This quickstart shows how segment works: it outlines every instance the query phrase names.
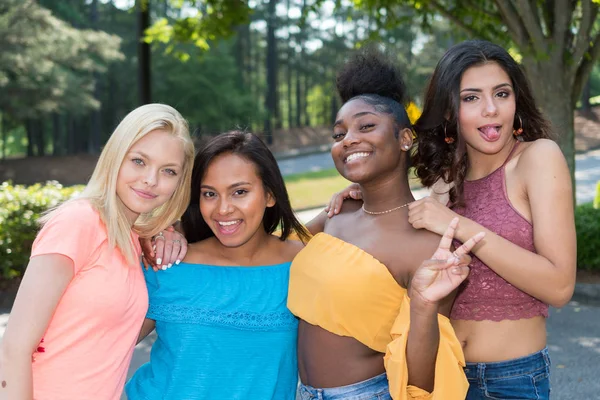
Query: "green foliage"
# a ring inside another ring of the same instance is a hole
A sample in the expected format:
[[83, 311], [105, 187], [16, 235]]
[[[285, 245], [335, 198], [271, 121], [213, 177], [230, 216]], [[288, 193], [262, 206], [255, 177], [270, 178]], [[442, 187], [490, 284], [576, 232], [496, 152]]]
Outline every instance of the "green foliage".
[[577, 234], [577, 265], [579, 269], [591, 269], [600, 270], [600, 210], [594, 208], [592, 204], [589, 203], [578, 206], [575, 211], [575, 219]]
[[99, 31], [75, 29], [68, 24], [52, 15], [50, 11], [40, 6], [34, 0], [3, 0], [0, 4], [0, 71], [0, 108], [17, 120], [40, 117], [55, 112], [72, 112], [80, 114], [90, 109], [97, 109], [100, 105], [93, 95], [95, 82], [94, 73], [103, 72], [111, 61], [124, 58], [119, 49], [120, 41], [118, 37]]
[[600, 181], [597, 182], [596, 190], [595, 199], [594, 197], [593, 205], [594, 209], [600, 209]]
[[27, 264], [32, 244], [38, 231], [37, 220], [43, 212], [72, 197], [81, 190], [82, 186], [75, 186], [64, 188], [56, 182], [49, 182], [45, 184], [37, 184], [30, 186], [14, 185], [5, 181], [0, 187], [0, 278], [10, 279], [21, 276]]

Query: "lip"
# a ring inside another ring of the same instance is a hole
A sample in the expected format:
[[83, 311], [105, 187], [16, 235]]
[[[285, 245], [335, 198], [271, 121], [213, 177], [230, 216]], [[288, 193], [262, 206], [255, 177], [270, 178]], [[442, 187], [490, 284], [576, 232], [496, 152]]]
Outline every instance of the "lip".
[[357, 154], [362, 153], [367, 154], [367, 155], [363, 157], [359, 157], [353, 160], [350, 161], [352, 161], [369, 157], [372, 153], [371, 151], [352, 151], [354, 152], [347, 153], [344, 155], [343, 160], [344, 163], [348, 163], [348, 157], [352, 156], [353, 154]]
[[[239, 229], [243, 222], [243, 219], [232, 219], [234, 220], [229, 220], [225, 221], [213, 220], [215, 221], [215, 225], [217, 229], [221, 235], [228, 236], [233, 235], [238, 232]], [[236, 222], [230, 225], [221, 225], [221, 223], [230, 223], [232, 222]]]
[[140, 197], [146, 199], [153, 199], [159, 196], [150, 192], [145, 191], [132, 188], [133, 191]]

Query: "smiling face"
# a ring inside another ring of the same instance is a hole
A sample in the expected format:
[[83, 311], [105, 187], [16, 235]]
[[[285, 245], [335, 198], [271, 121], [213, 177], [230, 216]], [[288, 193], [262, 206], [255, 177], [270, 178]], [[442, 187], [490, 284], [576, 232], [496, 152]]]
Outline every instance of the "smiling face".
[[389, 171], [402, 165], [402, 152], [408, 150], [412, 144], [412, 135], [409, 129], [403, 129], [397, 138], [394, 133], [397, 129], [392, 115], [377, 111], [375, 107], [360, 99], [355, 99], [347, 102], [339, 111], [337, 115], [333, 134], [334, 142], [331, 152], [336, 168], [342, 176], [352, 182], [359, 183], [367, 182], [377, 177], [383, 172]]
[[117, 195], [126, 208], [126, 214], [132, 224], [140, 214], [149, 212], [165, 203], [174, 193], [179, 183], [185, 158], [184, 147], [181, 140], [167, 132], [160, 130], [156, 130], [149, 133], [135, 143], [128, 151], [120, 167], [116, 187]]
[[274, 206], [275, 201], [272, 195], [265, 190], [263, 183], [254, 164], [243, 157], [230, 153], [224, 153], [214, 158], [210, 163], [202, 180], [200, 200], [200, 210], [203, 218], [220, 242], [227, 247], [239, 247], [251, 240], [257, 234], [266, 234], [263, 225], [263, 218], [266, 208]]
[[495, 62], [490, 62], [485, 64], [471, 67], [465, 71], [462, 77], [460, 87], [460, 98], [459, 119], [460, 133], [470, 148], [485, 154], [495, 154], [514, 143], [513, 132], [513, 124], [515, 117], [516, 102], [514, 90], [508, 74]]

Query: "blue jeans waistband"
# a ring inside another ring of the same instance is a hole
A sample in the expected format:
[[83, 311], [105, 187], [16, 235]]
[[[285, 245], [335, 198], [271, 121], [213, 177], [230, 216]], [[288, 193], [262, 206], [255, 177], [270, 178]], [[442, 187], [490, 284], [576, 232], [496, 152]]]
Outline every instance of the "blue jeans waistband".
[[504, 378], [512, 376], [516, 376], [530, 373], [550, 367], [550, 359], [547, 347], [540, 351], [527, 356], [505, 361], [486, 363], [466, 363], [465, 372], [468, 378], [475, 378], [478, 376], [484, 379], [491, 379]]
[[300, 391], [301, 399], [338, 400], [352, 400], [369, 399], [375, 396], [382, 396], [389, 393], [389, 389], [387, 377], [385, 372], [372, 378], [349, 385], [330, 388], [315, 388], [311, 386], [300, 383]]

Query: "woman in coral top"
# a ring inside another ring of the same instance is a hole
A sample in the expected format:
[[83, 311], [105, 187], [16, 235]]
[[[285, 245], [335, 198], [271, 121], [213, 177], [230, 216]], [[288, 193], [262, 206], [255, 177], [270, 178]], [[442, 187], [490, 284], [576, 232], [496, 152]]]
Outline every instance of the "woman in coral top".
[[164, 229], [182, 214], [189, 198], [189, 187], [194, 151], [186, 122], [174, 108], [160, 104], [151, 104], [140, 107], [128, 114], [116, 129], [105, 146], [90, 180], [80, 197], [63, 204], [42, 218], [43, 226], [33, 245], [31, 257], [13, 307], [3, 340], [0, 357], [0, 398], [14, 400], [77, 400], [81, 399], [116, 400], [120, 398], [134, 347], [148, 307], [148, 296], [140, 263], [139, 236], [149, 237]]

